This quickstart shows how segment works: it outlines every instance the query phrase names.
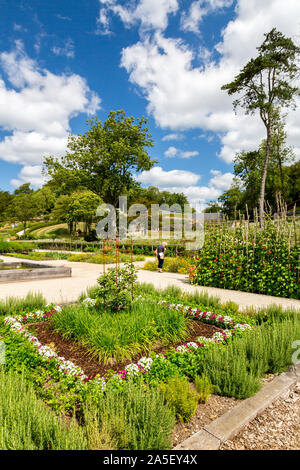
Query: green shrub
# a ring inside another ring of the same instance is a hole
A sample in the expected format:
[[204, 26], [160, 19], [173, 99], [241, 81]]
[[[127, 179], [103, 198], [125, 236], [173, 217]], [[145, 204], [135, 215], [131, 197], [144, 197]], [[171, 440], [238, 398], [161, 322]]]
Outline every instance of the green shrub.
[[236, 228], [230, 228], [225, 224], [218, 225], [211, 231], [207, 230], [204, 244], [195, 263], [197, 267], [190, 272], [190, 279], [193, 284], [245, 291], [275, 296], [300, 299], [299, 262], [300, 247], [297, 243], [297, 226], [292, 224], [268, 220], [263, 231], [255, 224], [246, 223]]
[[84, 291], [82, 291], [78, 299], [78, 302], [82, 302], [85, 298], [90, 298], [97, 299], [95, 298], [99, 297], [99, 287], [98, 285], [94, 285], [94, 286], [89, 287]]
[[103, 300], [105, 305], [113, 311], [117, 311], [128, 308], [131, 305], [133, 298], [135, 283], [137, 278], [136, 269], [133, 264], [128, 263], [123, 267], [112, 268], [107, 272], [98, 278], [99, 291], [98, 292], [101, 301]]
[[171, 436], [175, 421], [174, 416], [168, 406], [164, 403], [158, 390], [154, 388], [149, 388], [142, 384], [134, 384], [128, 381], [122, 390], [108, 389], [102, 399], [97, 403], [89, 402], [86, 406], [84, 415], [89, 437], [89, 442], [90, 448], [102, 450], [162, 450], [169, 449], [172, 443]]
[[238, 314], [239, 312], [239, 305], [232, 301], [228, 301], [222, 306], [224, 307], [224, 311], [229, 314]]
[[199, 400], [200, 402], [205, 403], [207, 402], [213, 390], [213, 387], [209, 379], [206, 375], [201, 375], [203, 376], [196, 376], [194, 381], [196, 389], [198, 394]]
[[266, 308], [261, 309], [255, 312], [254, 316], [258, 324], [270, 323], [279, 322], [286, 320], [296, 320], [300, 321], [300, 313], [293, 309], [283, 309], [281, 305], [274, 304]]
[[31, 251], [37, 247], [32, 243], [20, 243], [12, 241], [8, 242], [2, 241], [0, 241], [0, 253], [11, 253], [15, 252], [18, 253], [27, 252]]
[[1, 424], [0, 437], [0, 450], [80, 450], [87, 449], [87, 441], [83, 430], [73, 421], [68, 426], [40, 401], [36, 397], [32, 388], [26, 384], [22, 375], [20, 376], [11, 371], [6, 372], [3, 366], [0, 366], [0, 420]]
[[186, 378], [179, 377], [170, 378], [166, 383], [160, 385], [160, 389], [163, 395], [166, 402], [170, 408], [175, 413], [175, 417], [180, 421], [188, 422], [192, 418], [196, 411], [198, 402], [198, 396], [196, 392], [191, 388], [189, 383]]
[[248, 398], [256, 393], [260, 388], [260, 378], [249, 370], [249, 362], [247, 358], [242, 344], [238, 352], [231, 342], [231, 344], [224, 346], [217, 345], [214, 347], [207, 350], [204, 363], [199, 371], [206, 375], [212, 383], [217, 394], [224, 396], [234, 397], [240, 399]]
[[[171, 272], [183, 274], [188, 274], [191, 267], [194, 266], [195, 262], [193, 258], [179, 257], [175, 258], [167, 258], [165, 259], [163, 269], [167, 272]], [[151, 260], [146, 262], [143, 269], [153, 271], [157, 270], [157, 261], [155, 260]]]
[[23, 313], [27, 313], [42, 309], [46, 306], [47, 301], [46, 300], [41, 293], [33, 293], [29, 292], [24, 298], [8, 297], [4, 300], [0, 300], [0, 316], [6, 316], [19, 314]]
[[199, 366], [199, 372], [208, 376], [218, 394], [243, 399], [253, 395], [258, 391], [261, 385], [260, 380], [266, 373], [279, 373], [286, 369], [292, 362], [292, 357], [293, 351], [292, 347], [293, 341], [299, 339], [300, 335], [300, 323], [298, 319], [294, 318], [292, 319], [263, 325], [250, 332], [242, 337], [237, 338], [226, 346], [222, 346], [217, 344], [207, 349], [204, 360]]

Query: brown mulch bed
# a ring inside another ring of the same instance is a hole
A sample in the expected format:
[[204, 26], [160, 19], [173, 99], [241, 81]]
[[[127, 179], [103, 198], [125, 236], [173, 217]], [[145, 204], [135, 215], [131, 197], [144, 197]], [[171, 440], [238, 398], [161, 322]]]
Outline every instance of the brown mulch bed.
[[[89, 353], [88, 349], [72, 340], [64, 338], [59, 333], [55, 332], [50, 322], [42, 322], [26, 325], [33, 330], [34, 334], [43, 345], [51, 345], [57, 354], [72, 362], [76, 365], [82, 368], [87, 375], [93, 375], [100, 374], [101, 376], [105, 375], [108, 369], [118, 371], [122, 369], [131, 362], [137, 362], [143, 355], [147, 354], [147, 351], [138, 355], [132, 359], [125, 362], [117, 362], [107, 365], [100, 362]], [[195, 341], [198, 336], [212, 337], [214, 333], [221, 330], [215, 326], [206, 324], [192, 319], [190, 323], [189, 335], [185, 342]], [[151, 349], [158, 353], [164, 353], [172, 347], [176, 347], [184, 343], [184, 340], [175, 344], [171, 344], [164, 346], [158, 343]]]

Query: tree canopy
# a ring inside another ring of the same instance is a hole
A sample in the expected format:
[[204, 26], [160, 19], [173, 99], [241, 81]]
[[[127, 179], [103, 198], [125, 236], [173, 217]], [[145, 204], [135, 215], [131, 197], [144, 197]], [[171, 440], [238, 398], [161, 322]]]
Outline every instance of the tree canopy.
[[69, 136], [67, 153], [59, 159], [52, 157], [45, 158], [44, 163], [45, 172], [52, 178], [52, 184], [58, 188], [63, 193], [70, 193], [79, 188], [84, 188], [92, 191], [99, 196], [107, 203], [117, 206], [119, 196], [126, 194], [134, 184], [134, 174], [144, 170], [150, 170], [155, 162], [148, 154], [147, 147], [153, 147], [153, 141], [146, 125], [148, 120], [143, 117], [136, 120], [132, 117], [128, 117], [123, 110], [110, 112], [107, 120], [103, 123], [96, 117], [88, 121], [90, 128], [83, 134]]
[[245, 114], [254, 114], [257, 110], [266, 130], [266, 139], [265, 156], [261, 174], [260, 186], [259, 205], [260, 221], [262, 228], [264, 225], [264, 211], [265, 189], [267, 173], [269, 162], [272, 131], [272, 125], [275, 119], [274, 109], [290, 106], [295, 106], [295, 96], [298, 92], [298, 87], [294, 80], [299, 71], [297, 60], [300, 53], [300, 48], [294, 44], [291, 38], [288, 38], [274, 28], [267, 34], [265, 34], [265, 39], [262, 44], [258, 48], [258, 54], [256, 58], [250, 60], [232, 82], [222, 86], [222, 90], [226, 90], [230, 96], [236, 94], [239, 96], [233, 102], [235, 110], [239, 106], [245, 109]]

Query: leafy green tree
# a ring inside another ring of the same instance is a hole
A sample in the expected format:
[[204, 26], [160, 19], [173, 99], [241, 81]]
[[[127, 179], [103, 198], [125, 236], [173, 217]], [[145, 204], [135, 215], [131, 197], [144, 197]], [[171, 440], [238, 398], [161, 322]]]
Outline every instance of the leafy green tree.
[[70, 195], [62, 195], [57, 198], [54, 207], [51, 213], [51, 216], [56, 220], [60, 222], [63, 222], [68, 224], [69, 232], [71, 234], [73, 233], [73, 229], [74, 223], [73, 215], [70, 209], [72, 199]]
[[150, 157], [146, 149], [153, 146], [153, 140], [148, 132], [147, 119], [143, 117], [135, 121], [134, 117], [128, 117], [123, 110], [110, 112], [107, 120], [103, 123], [96, 117], [88, 121], [91, 127], [86, 133], [69, 137], [67, 154], [60, 159], [49, 157], [44, 160], [44, 169], [52, 178], [52, 182], [64, 192], [69, 193], [80, 187], [91, 190], [107, 203], [117, 206], [119, 196], [127, 193], [134, 183], [133, 172], [137, 173], [144, 170], [150, 170], [155, 162]]
[[75, 192], [69, 195], [61, 195], [57, 200], [51, 214], [54, 219], [68, 224], [70, 234], [72, 234], [76, 228], [76, 224], [79, 222], [85, 222], [85, 233], [90, 232], [92, 223], [96, 220], [96, 211], [98, 206], [103, 203], [101, 198], [91, 191], [84, 190]]
[[15, 220], [19, 221], [23, 223], [24, 233], [27, 227], [27, 223], [39, 215], [41, 209], [39, 205], [37, 200], [36, 200], [34, 192], [27, 193], [23, 192], [25, 193], [20, 193], [16, 196], [14, 198], [9, 208], [7, 213], [8, 213], [11, 220]]
[[71, 201], [69, 207], [70, 213], [71, 211], [71, 216], [74, 222], [85, 222], [85, 233], [90, 232], [92, 223], [96, 220], [96, 211], [99, 205], [104, 203], [101, 198], [91, 191], [86, 190], [73, 193], [70, 195]]
[[17, 196], [21, 194], [30, 194], [34, 192], [35, 191], [31, 188], [30, 187], [30, 183], [24, 183], [24, 184], [20, 186], [14, 191], [14, 195]]
[[236, 219], [236, 215], [239, 210], [244, 210], [244, 197], [242, 189], [241, 183], [236, 177], [231, 187], [222, 194], [217, 200], [222, 204], [222, 211], [225, 215], [231, 219]]
[[240, 73], [235, 77], [234, 81], [223, 86], [222, 89], [227, 91], [229, 95], [238, 94], [239, 96], [234, 102], [234, 109], [241, 105], [245, 110], [246, 114], [253, 114], [258, 111], [266, 130], [266, 149], [264, 163], [261, 176], [259, 204], [260, 223], [262, 228], [264, 227], [264, 210], [265, 188], [268, 167], [270, 154], [272, 131], [272, 125], [274, 121], [274, 107], [294, 106], [294, 98], [298, 91], [298, 87], [293, 85], [293, 81], [299, 70], [297, 63], [297, 59], [300, 53], [300, 48], [293, 43], [292, 39], [286, 37], [274, 28], [266, 35], [262, 45], [257, 48], [259, 53], [255, 59], [251, 59], [244, 67]]
[[11, 204], [13, 197], [8, 191], [0, 191], [0, 221], [2, 222], [6, 220], [7, 218], [7, 209], [10, 204]]
[[42, 212], [45, 213], [49, 213], [53, 208], [56, 200], [56, 196], [52, 190], [49, 186], [45, 185], [44, 187], [40, 189], [35, 192], [35, 198], [39, 207], [40, 207]]
[[285, 117], [281, 117], [279, 109], [275, 109], [273, 116], [272, 128], [271, 149], [270, 153], [273, 158], [273, 161], [278, 165], [280, 180], [280, 192], [285, 202], [287, 199], [287, 188], [284, 167], [287, 163], [291, 163], [295, 159], [294, 153], [292, 148], [286, 144], [287, 134], [285, 130]]
[[288, 182], [287, 185], [287, 200], [286, 202], [291, 206], [297, 202], [299, 207], [300, 205], [300, 161], [298, 161], [286, 169], [286, 174]]
[[[275, 110], [272, 126], [272, 135], [270, 145], [270, 152], [265, 190], [265, 198], [272, 209], [275, 210], [279, 196], [286, 202], [288, 184], [287, 169], [287, 164], [292, 162], [294, 158], [294, 154], [292, 148], [286, 145], [286, 141], [287, 135], [284, 128], [284, 119], [279, 115], [279, 110]], [[250, 212], [258, 206], [261, 180], [261, 175], [263, 170], [266, 152], [266, 140], [264, 140], [257, 151], [243, 152], [236, 154], [234, 161], [234, 173], [243, 183], [244, 205], [246, 203]]]
[[223, 207], [221, 205], [214, 201], [210, 201], [204, 211], [204, 213], [216, 213], [221, 212], [223, 211]]

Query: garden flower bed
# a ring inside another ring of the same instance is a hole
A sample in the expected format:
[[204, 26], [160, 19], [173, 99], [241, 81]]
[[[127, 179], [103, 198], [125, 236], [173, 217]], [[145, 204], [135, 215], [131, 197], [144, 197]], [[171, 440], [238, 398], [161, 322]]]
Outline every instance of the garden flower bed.
[[[142, 352], [135, 357], [136, 363], [127, 360], [105, 365], [98, 360], [90, 357], [88, 349], [72, 340], [68, 340], [54, 330], [49, 323], [53, 317], [59, 315], [62, 310], [59, 306], [49, 306], [47, 311], [38, 311], [22, 315], [6, 317], [3, 322], [13, 331], [20, 334], [36, 347], [37, 353], [46, 361], [51, 361], [55, 363], [58, 371], [62, 374], [72, 376], [86, 382], [93, 381], [101, 387], [105, 388], [105, 376], [108, 371], [114, 371], [113, 379], [122, 380], [149, 372], [155, 360], [166, 360], [165, 353], [170, 350], [177, 354], [192, 354], [197, 350], [206, 346], [210, 343], [225, 343], [236, 334], [252, 329], [250, 325], [237, 323], [229, 316], [216, 315], [210, 312], [203, 312], [199, 309], [177, 304], [170, 304], [165, 301], [158, 302], [168, 309], [177, 311], [186, 316], [194, 317], [190, 326], [188, 340], [184, 343], [179, 342], [166, 345], [156, 344], [152, 351], [156, 355], [151, 357], [145, 357]], [[86, 298], [83, 303], [87, 305], [94, 305], [93, 299]], [[29, 332], [28, 327], [34, 328], [36, 336]], [[218, 326], [222, 326], [227, 325], [227, 330], [221, 330]]]
[[[174, 291], [162, 296], [156, 294], [137, 296], [128, 312], [106, 312], [97, 299], [85, 298], [83, 302], [72, 307], [49, 305], [31, 313], [6, 316], [0, 327], [0, 337], [6, 343], [7, 363], [4, 370], [21, 372], [38, 394], [51, 408], [68, 418], [78, 418], [79, 429], [82, 434], [82, 445], [92, 448], [119, 449], [166, 449], [176, 445], [190, 434], [228, 410], [239, 400], [252, 395], [259, 390], [262, 378], [268, 373], [274, 374], [290, 365], [293, 341], [299, 337], [300, 332], [299, 319], [295, 313], [278, 311], [264, 312], [248, 321], [236, 311], [233, 315], [228, 308], [216, 303], [215, 299], [207, 299], [207, 310], [203, 298], [196, 307], [198, 299], [190, 299], [192, 305], [184, 305], [185, 297], [178, 295]], [[85, 339], [80, 341], [74, 333], [83, 320], [93, 329], [97, 321], [102, 325], [98, 331], [104, 335], [106, 329], [106, 314], [110, 330], [117, 334], [117, 322], [121, 325], [120, 334], [125, 329], [125, 336], [130, 336], [133, 330], [149, 334], [142, 348], [134, 348], [117, 361], [105, 361], [106, 356], [91, 355], [91, 346]], [[101, 443], [107, 434], [107, 425], [111, 438], [119, 422], [125, 423], [117, 440]], [[199, 379], [209, 387], [203, 391], [208, 400], [200, 401]], [[184, 390], [184, 384], [188, 386], [184, 395], [176, 389], [177, 381]], [[103, 431], [103, 436], [95, 445], [94, 436], [101, 436]], [[173, 392], [164, 396], [164, 387]], [[135, 325], [135, 329], [129, 323], [130, 316]], [[213, 303], [217, 307], [215, 312], [211, 312]], [[105, 416], [109, 417], [109, 422], [103, 421]], [[63, 331], [66, 325], [71, 328]], [[146, 434], [147, 442], [142, 439]]]

